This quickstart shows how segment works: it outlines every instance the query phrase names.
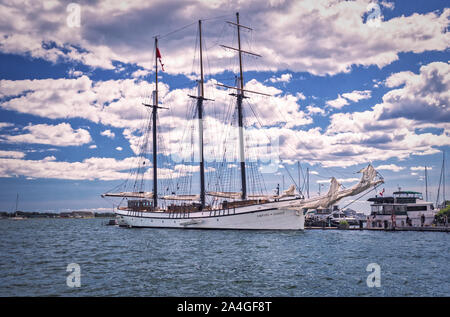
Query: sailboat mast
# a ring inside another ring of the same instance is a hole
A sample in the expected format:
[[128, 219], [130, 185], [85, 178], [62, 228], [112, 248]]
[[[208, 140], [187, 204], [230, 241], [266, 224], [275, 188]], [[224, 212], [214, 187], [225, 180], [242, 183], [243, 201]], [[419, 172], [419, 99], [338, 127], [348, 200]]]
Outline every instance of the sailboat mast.
[[310, 198], [309, 191], [309, 166], [307, 169], [307, 196], [308, 200]]
[[244, 89], [243, 91], [244, 83], [243, 75], [242, 56], [240, 34], [239, 14], [237, 11], [236, 16], [237, 29], [238, 39], [238, 51], [239, 55], [240, 75], [239, 81], [240, 89], [237, 95], [237, 102], [239, 134], [239, 144], [240, 162], [241, 178], [242, 194], [241, 198], [246, 200], [247, 194], [246, 181], [245, 158], [244, 147], [243, 126], [243, 122], [242, 103], [244, 96]]
[[443, 161], [442, 165], [443, 181], [443, 194], [444, 208], [446, 207], [446, 203], [445, 190], [445, 151], [443, 151]]
[[155, 81], [154, 102], [152, 109], [152, 120], [153, 126], [152, 124], [153, 146], [153, 208], [157, 208], [157, 150], [157, 134], [156, 123], [157, 119], [158, 97], [158, 66], [157, 62], [158, 54], [158, 40], [155, 36]]
[[425, 166], [425, 171], [424, 169], [425, 175], [425, 193], [426, 201], [428, 201], [428, 181], [427, 170], [427, 166]]
[[202, 44], [201, 19], [199, 22], [199, 38], [200, 60], [200, 70], [201, 78], [199, 84], [199, 89], [197, 101], [198, 123], [199, 134], [200, 168], [200, 197], [202, 208], [206, 207], [205, 206], [205, 188], [204, 165], [204, 160], [203, 137], [203, 111], [204, 89], [204, 80], [203, 67]]

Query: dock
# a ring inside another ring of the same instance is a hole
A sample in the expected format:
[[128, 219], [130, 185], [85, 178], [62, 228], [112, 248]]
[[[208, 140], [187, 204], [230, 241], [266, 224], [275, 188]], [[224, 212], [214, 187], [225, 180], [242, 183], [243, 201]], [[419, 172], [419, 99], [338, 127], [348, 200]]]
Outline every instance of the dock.
[[429, 227], [431, 226], [423, 227], [397, 227], [393, 229], [393, 228], [370, 228], [351, 227], [347, 228], [331, 227], [306, 226], [305, 226], [305, 230], [355, 230], [362, 231], [360, 230], [377, 231], [407, 231], [430, 232], [450, 232], [450, 227], [441, 226]]

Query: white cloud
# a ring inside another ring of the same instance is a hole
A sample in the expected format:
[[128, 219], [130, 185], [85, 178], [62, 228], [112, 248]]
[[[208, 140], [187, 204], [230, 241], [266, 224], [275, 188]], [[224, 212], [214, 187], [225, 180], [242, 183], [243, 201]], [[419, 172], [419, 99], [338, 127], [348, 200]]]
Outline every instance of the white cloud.
[[395, 3], [386, 1], [381, 1], [380, 4], [385, 8], [392, 10], [395, 8]]
[[136, 158], [128, 158], [120, 161], [110, 158], [97, 158], [95, 157], [83, 160], [82, 162], [66, 162], [56, 161], [54, 157], [47, 157], [41, 160], [5, 159], [0, 159], [0, 177], [12, 177], [21, 176], [37, 178], [52, 178], [56, 179], [85, 180], [92, 180], [96, 179], [105, 180], [125, 179], [129, 176], [128, 171], [131, 166], [135, 163]]
[[390, 91], [383, 96], [383, 103], [376, 106], [375, 110], [379, 113], [379, 118], [384, 119], [397, 118], [402, 117], [418, 121], [437, 122], [447, 123], [450, 122], [450, 91], [450, 63], [440, 62], [434, 62], [420, 67], [420, 73], [404, 72], [393, 74], [386, 79], [386, 86], [391, 88], [401, 86], [401, 87]]
[[[411, 72], [404, 72], [393, 74], [386, 80], [387, 87], [401, 87], [387, 92], [383, 97], [383, 102], [374, 106], [371, 110], [351, 113], [339, 113], [331, 115], [330, 124], [326, 131], [326, 135], [333, 136], [340, 140], [341, 144], [354, 144], [353, 149], [348, 152], [350, 156], [360, 148], [364, 156], [373, 161], [395, 158], [402, 160], [408, 158], [412, 155], [430, 155], [440, 152], [438, 147], [450, 145], [450, 112], [446, 105], [450, 104], [450, 64], [438, 62], [422, 66], [418, 75]], [[425, 128], [438, 128], [443, 129], [443, 133], [421, 133], [417, 131]]]
[[355, 90], [349, 93], [343, 93], [341, 97], [340, 93], [337, 98], [333, 100], [330, 100], [326, 102], [327, 105], [337, 109], [341, 109], [343, 107], [347, 105], [349, 105], [349, 100], [353, 102], [358, 102], [359, 100], [372, 98], [371, 97], [371, 92], [370, 90], [366, 90], [362, 91]]
[[96, 149], [97, 147], [97, 145], [93, 144], [94, 145], [90, 145], [89, 148], [92, 149]]
[[138, 78], [145, 77], [149, 74], [151, 73], [147, 70], [144, 70], [141, 69], [137, 70], [130, 75], [134, 78]]
[[343, 97], [354, 102], [358, 102], [358, 101], [363, 99], [367, 99], [371, 98], [371, 91], [369, 90], [359, 91], [355, 90], [350, 93], [346, 93], [342, 94]]
[[306, 98], [306, 96], [301, 92], [297, 92], [296, 95], [300, 100], [305, 100]]
[[288, 73], [284, 73], [286, 74], [281, 74], [280, 77], [273, 77], [269, 79], [270, 82], [275, 83], [279, 82], [283, 82], [287, 83], [291, 81], [292, 77], [292, 74]]
[[344, 98], [340, 96], [342, 95], [338, 95], [338, 98], [334, 99], [335, 100], [330, 100], [326, 102], [327, 105], [337, 109], [339, 109], [349, 104], [349, 102]]
[[[0, 107], [7, 110], [11, 110], [51, 119], [83, 118], [93, 122], [116, 127], [140, 127], [141, 122], [147, 110], [142, 105], [142, 99], [151, 88], [148, 83], [131, 80], [114, 80], [94, 82], [84, 75], [75, 79], [47, 79], [25, 80], [0, 80], [0, 98], [11, 97], [6, 101], [1, 102]], [[162, 97], [167, 93], [167, 86], [163, 84], [159, 86]]]
[[[415, 171], [424, 171], [425, 169], [425, 167], [423, 166], [413, 166], [415, 167], [410, 167], [410, 170]], [[427, 165], [427, 170], [432, 170], [432, 167], [428, 166]]]
[[307, 111], [307, 112], [309, 115], [313, 115], [318, 114], [323, 116], [327, 114], [326, 113], [324, 109], [310, 105], [306, 107]]
[[[224, 0], [181, 3], [175, 0], [155, 1], [111, 2], [86, 2], [82, 4], [81, 28], [70, 28], [66, 23], [66, 3], [33, 2], [24, 6], [19, 2], [0, 5], [3, 21], [0, 25], [0, 49], [3, 53], [22, 54], [51, 61], [70, 60], [95, 67], [114, 69], [112, 61], [135, 64], [146, 69], [151, 69], [154, 61], [149, 53], [153, 46], [151, 35], [166, 34], [179, 27], [193, 22], [196, 13], [201, 12], [203, 17], [230, 15], [227, 19], [234, 19], [230, 14], [237, 6], [245, 19], [241, 23], [251, 25], [255, 31], [250, 34], [243, 33], [243, 44], [247, 43], [245, 36], [253, 37], [254, 42], [251, 49], [263, 55], [261, 63], [248, 63], [247, 70], [262, 70], [282, 70], [304, 71], [321, 75], [349, 72], [354, 65], [383, 67], [398, 59], [398, 53], [409, 52], [420, 53], [433, 50], [442, 51], [448, 47], [448, 20], [450, 9], [422, 14], [415, 13], [409, 16], [402, 15], [380, 23], [380, 27], [376, 28], [365, 22], [369, 0], [343, 1], [320, 0], [308, 1], [271, 1], [263, 5], [257, 0], [244, 2]], [[160, 45], [167, 72], [190, 74], [196, 34], [195, 27], [191, 27], [161, 40]], [[211, 72], [218, 72], [230, 67], [229, 58], [232, 54], [217, 46], [209, 48], [209, 59], [213, 61]], [[209, 21], [205, 41], [215, 42], [223, 27], [223, 20]], [[383, 8], [393, 9], [393, 4], [382, 1]]]
[[0, 129], [1, 129], [14, 126], [14, 124], [5, 122], [0, 122]]
[[123, 148], [119, 146], [120, 147], [116, 147], [117, 152], [118, 151], [122, 151], [123, 149]]
[[79, 77], [83, 75], [83, 72], [78, 70], [76, 70], [73, 68], [72, 68], [67, 72], [68, 74], [68, 76], [74, 78]]
[[16, 151], [6, 151], [0, 150], [0, 158], [22, 158], [26, 155], [22, 152]]
[[63, 123], [56, 125], [49, 125], [45, 124], [29, 125], [22, 129], [27, 131], [29, 133], [12, 135], [0, 135], [0, 139], [4, 142], [11, 143], [20, 143], [43, 144], [58, 146], [77, 146], [92, 142], [92, 140], [89, 131], [81, 128], [74, 130], [69, 123]]
[[386, 165], [380, 165], [374, 168], [377, 170], [388, 170], [396, 172], [398, 172], [405, 169], [403, 168], [405, 167], [398, 166], [394, 164], [390, 164]]
[[[130, 168], [135, 168], [141, 159], [137, 157], [131, 157], [121, 160], [117, 160], [113, 158], [90, 157], [80, 162], [69, 162], [57, 161], [53, 155], [40, 160], [26, 160], [19, 158], [0, 158], [0, 177], [4, 177], [8, 178], [22, 176], [30, 178], [64, 179], [71, 180], [102, 180], [106, 181], [113, 180], [129, 179], [130, 175]], [[176, 176], [172, 169], [164, 168], [158, 168], [158, 175], [159, 179], [165, 179], [184, 176], [188, 174], [180, 165]], [[144, 173], [143, 178], [147, 180], [152, 180], [152, 173], [151, 164], [147, 161], [148, 168]]]
[[105, 130], [100, 133], [103, 136], [105, 136], [109, 138], [114, 139], [115, 137], [115, 133], [108, 129], [109, 130]]

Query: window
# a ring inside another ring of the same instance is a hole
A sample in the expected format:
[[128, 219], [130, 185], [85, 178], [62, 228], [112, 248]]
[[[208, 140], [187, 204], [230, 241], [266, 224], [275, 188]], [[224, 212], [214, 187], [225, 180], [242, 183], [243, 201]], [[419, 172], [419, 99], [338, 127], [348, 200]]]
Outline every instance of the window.
[[407, 209], [407, 211], [425, 211], [427, 210], [427, 206], [408, 206]]

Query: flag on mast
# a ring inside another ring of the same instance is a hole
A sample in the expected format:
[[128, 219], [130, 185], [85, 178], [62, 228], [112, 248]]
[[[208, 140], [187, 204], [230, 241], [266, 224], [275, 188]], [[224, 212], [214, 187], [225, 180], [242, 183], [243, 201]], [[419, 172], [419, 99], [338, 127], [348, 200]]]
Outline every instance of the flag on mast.
[[162, 62], [161, 58], [161, 54], [158, 47], [157, 49], [156, 47], [156, 51], [157, 57], [158, 58], [161, 65], [162, 71], [164, 71], [164, 64]]

